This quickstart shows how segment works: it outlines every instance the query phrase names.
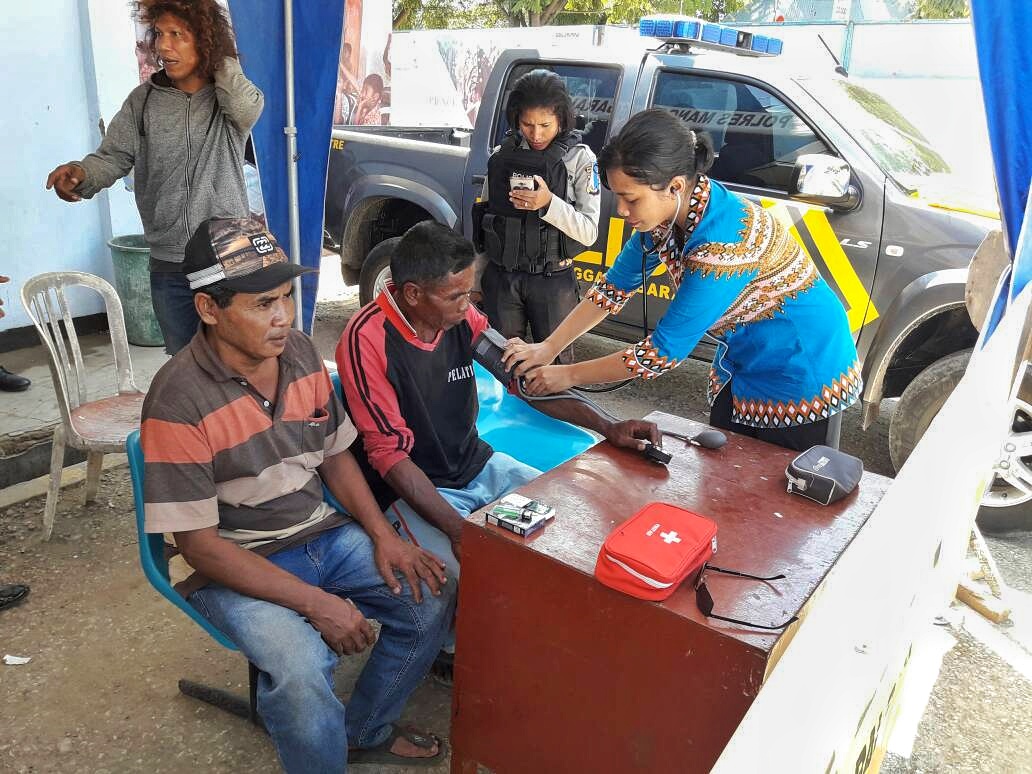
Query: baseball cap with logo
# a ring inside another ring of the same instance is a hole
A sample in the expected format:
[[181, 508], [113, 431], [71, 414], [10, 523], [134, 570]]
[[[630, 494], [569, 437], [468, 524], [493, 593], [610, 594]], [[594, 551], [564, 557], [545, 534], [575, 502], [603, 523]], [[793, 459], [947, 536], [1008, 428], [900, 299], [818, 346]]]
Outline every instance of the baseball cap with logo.
[[230, 290], [247, 293], [259, 293], [268, 291], [302, 274], [314, 272], [318, 269], [291, 263], [275, 239], [260, 221], [252, 219], [235, 219], [213, 218], [201, 223], [186, 245], [183, 269], [192, 291], [217, 283]]

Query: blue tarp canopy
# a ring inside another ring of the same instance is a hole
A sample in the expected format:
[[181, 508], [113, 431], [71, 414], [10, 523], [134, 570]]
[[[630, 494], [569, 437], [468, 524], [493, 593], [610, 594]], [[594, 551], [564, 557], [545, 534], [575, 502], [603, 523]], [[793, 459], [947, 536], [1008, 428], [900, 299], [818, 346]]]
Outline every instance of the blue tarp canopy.
[[[1016, 296], [1032, 276], [1032, 234], [1022, 232], [1022, 222], [1028, 225], [1032, 218], [1025, 218], [1032, 174], [1032, 93], [1024, 82], [1032, 67], [1032, 2], [1001, 2], [997, 0], [971, 0], [981, 79], [1005, 233], [1012, 256], [1016, 257], [1009, 295]], [[298, 141], [299, 208], [301, 264], [318, 267], [320, 261], [326, 173], [345, 2], [304, 2], [293, 0], [295, 85]], [[245, 71], [267, 96], [264, 113], [253, 132], [269, 226], [281, 244], [289, 245], [286, 122], [284, 0], [228, 0]], [[305, 276], [301, 302], [304, 330], [311, 332], [318, 276]]]
[[[1030, 183], [1032, 177], [1032, 97], [1026, 80], [1032, 69], [1032, 3], [995, 0], [971, 0], [979, 69], [1005, 236], [1014, 262], [1009, 297], [1014, 298], [1032, 278], [1032, 218], [1028, 217]], [[997, 309], [996, 320], [1003, 310]]]
[[[344, 14], [344, 1], [320, 2], [293, 0], [294, 74], [299, 190], [300, 263], [317, 268], [320, 264], [326, 174]], [[265, 107], [262, 116], [252, 132], [268, 225], [282, 246], [289, 246], [289, 222], [287, 144], [284, 128], [287, 124], [284, 11], [284, 0], [228, 0], [242, 64], [248, 77], [265, 93]], [[311, 334], [319, 275], [309, 274], [302, 277], [302, 298], [298, 301], [304, 330]]]

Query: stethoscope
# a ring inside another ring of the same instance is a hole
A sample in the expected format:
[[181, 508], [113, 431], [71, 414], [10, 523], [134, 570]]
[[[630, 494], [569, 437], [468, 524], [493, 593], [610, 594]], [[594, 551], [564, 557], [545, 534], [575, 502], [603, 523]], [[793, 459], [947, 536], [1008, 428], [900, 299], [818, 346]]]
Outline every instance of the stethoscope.
[[[642, 286], [642, 333], [644, 339], [648, 336], [647, 287], [647, 279], [646, 275], [647, 265], [647, 260], [650, 255], [658, 255], [660, 249], [668, 243], [676, 225], [682, 204], [681, 193], [672, 187], [671, 192], [677, 196], [677, 204], [674, 215], [664, 236], [658, 243], [654, 243], [651, 249], [646, 249], [644, 236], [641, 240], [642, 257], [641, 262]], [[635, 380], [633, 376], [625, 380], [605, 387], [596, 388], [580, 387], [574, 389], [582, 392], [595, 393], [602, 393], [614, 391], [623, 387]]]
[[674, 217], [670, 219], [670, 224], [667, 228], [667, 231], [659, 241], [653, 241], [651, 248], [646, 248], [644, 236], [642, 239], [642, 293], [645, 293], [645, 265], [650, 255], [658, 255], [660, 249], [666, 246], [674, 232], [674, 228], [677, 224], [677, 218], [681, 213], [681, 192], [672, 188], [671, 191], [677, 198], [677, 207], [674, 211]]
[[645, 275], [647, 258], [651, 255], [658, 255], [661, 247], [666, 245], [669, 241], [677, 222], [682, 204], [682, 200], [680, 192], [671, 187], [671, 192], [675, 194], [677, 199], [677, 205], [674, 213], [666, 232], [663, 237], [658, 243], [654, 242], [652, 248], [647, 249], [643, 238], [641, 242], [642, 256], [642, 290], [645, 291], [645, 285], [646, 279]]

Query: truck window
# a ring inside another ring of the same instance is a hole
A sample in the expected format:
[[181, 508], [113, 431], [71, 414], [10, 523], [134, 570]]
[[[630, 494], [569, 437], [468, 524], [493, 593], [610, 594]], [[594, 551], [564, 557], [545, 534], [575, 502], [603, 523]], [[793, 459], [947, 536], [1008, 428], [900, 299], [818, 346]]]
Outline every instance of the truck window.
[[708, 132], [718, 156], [709, 174], [719, 181], [766, 188], [787, 192], [794, 162], [803, 153], [829, 153], [827, 146], [813, 133], [805, 122], [777, 97], [753, 85], [714, 77], [705, 77], [673, 72], [660, 72], [651, 104], [671, 111], [697, 131]]
[[513, 82], [521, 76], [535, 69], [543, 68], [553, 71], [562, 78], [571, 97], [583, 134], [583, 140], [597, 155], [607, 140], [619, 75], [618, 68], [580, 65], [554, 64], [537, 62], [516, 65], [509, 74], [499, 107], [491, 147], [499, 145], [509, 130], [504, 107], [507, 103]]

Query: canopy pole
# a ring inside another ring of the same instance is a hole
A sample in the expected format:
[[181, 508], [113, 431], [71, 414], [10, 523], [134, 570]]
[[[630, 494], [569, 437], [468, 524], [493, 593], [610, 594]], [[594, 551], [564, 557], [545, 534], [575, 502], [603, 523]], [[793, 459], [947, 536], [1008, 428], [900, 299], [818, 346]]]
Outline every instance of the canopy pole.
[[[299, 201], [297, 163], [297, 132], [295, 111], [294, 64], [294, 46], [292, 0], [284, 0], [285, 64], [286, 125], [283, 129], [287, 139], [288, 218], [289, 226], [289, 256], [293, 263], [300, 264]], [[303, 300], [300, 276], [293, 280], [293, 292], [297, 311], [295, 317], [294, 326], [299, 329], [303, 329]]]

